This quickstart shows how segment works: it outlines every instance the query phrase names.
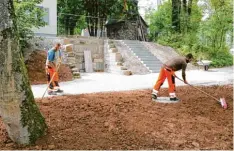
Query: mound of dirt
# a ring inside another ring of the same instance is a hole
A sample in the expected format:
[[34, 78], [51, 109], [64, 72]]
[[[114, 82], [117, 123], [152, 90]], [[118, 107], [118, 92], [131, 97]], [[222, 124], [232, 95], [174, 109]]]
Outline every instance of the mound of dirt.
[[[55, 149], [57, 150], [62, 149], [71, 150], [75, 149], [80, 150], [96, 149], [101, 150], [128, 150], [132, 149], [137, 150], [141, 149], [148, 150], [184, 150], [206, 149], [217, 150], [233, 150], [233, 90], [232, 86], [199, 87], [203, 90], [213, 95], [218, 98], [224, 96], [230, 107], [226, 110], [222, 109], [220, 105], [214, 100], [189, 87], [177, 87], [177, 95], [182, 100], [178, 103], [166, 104], [155, 102], [151, 100], [151, 90], [147, 90], [105, 93], [85, 94], [74, 96], [64, 96], [47, 98], [42, 102], [37, 102], [41, 111], [45, 117], [49, 128], [47, 135], [39, 139], [34, 146], [29, 146], [25, 147], [14, 144], [6, 136], [6, 131], [0, 121], [0, 141], [0, 148], [5, 150], [16, 149]], [[162, 89], [160, 96], [168, 96], [167, 89]]]
[[[47, 83], [47, 79], [46, 75], [45, 66], [47, 55], [45, 51], [35, 51], [30, 55], [29, 59], [24, 63], [26, 63], [26, 67], [28, 71], [29, 81], [30, 79], [31, 84], [43, 84]], [[66, 65], [61, 65], [59, 71], [59, 80], [62, 81], [71, 81], [72, 79], [72, 72], [70, 68]]]

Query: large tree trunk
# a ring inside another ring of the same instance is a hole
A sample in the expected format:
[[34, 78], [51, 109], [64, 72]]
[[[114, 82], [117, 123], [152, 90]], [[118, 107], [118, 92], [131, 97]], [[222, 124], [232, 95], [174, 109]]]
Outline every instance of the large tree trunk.
[[15, 142], [21, 144], [27, 144], [34, 143], [37, 139], [39, 137], [43, 135], [46, 129], [45, 120], [41, 114], [36, 104], [32, 93], [27, 75], [27, 72], [22, 55], [19, 49], [15, 19], [13, 4], [13, 0], [0, 0], [0, 114], [5, 125], [10, 138]]
[[173, 29], [177, 32], [180, 32], [180, 15], [181, 5], [181, 1], [179, 0], [172, 0], [172, 25]]

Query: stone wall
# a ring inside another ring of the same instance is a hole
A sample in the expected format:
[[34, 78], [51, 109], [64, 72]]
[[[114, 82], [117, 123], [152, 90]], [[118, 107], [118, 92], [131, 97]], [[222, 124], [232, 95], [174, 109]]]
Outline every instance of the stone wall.
[[34, 50], [44, 50], [44, 49], [48, 50], [52, 48], [54, 44], [58, 42], [64, 45], [65, 44], [73, 44], [73, 52], [63, 54], [63, 63], [71, 64], [76, 67], [80, 71], [85, 71], [84, 56], [84, 51], [86, 50], [90, 50], [91, 52], [92, 59], [94, 71], [104, 71], [104, 39], [100, 38], [92, 37], [72, 36], [68, 37], [60, 37], [42, 38], [36, 37], [29, 42], [32, 44]]
[[75, 64], [76, 68], [83, 71], [84, 69], [85, 71], [84, 56], [84, 51], [86, 50], [90, 50], [93, 64], [93, 67], [94, 71], [104, 71], [104, 41], [103, 39], [95, 38], [80, 37], [76, 38], [67, 38], [63, 40], [63, 43], [66, 44], [73, 44], [73, 53], [69, 54], [72, 56], [67, 58], [69, 59], [67, 61], [73, 64]]
[[121, 22], [119, 23], [115, 23], [117, 24], [107, 26], [107, 28], [108, 38], [112, 39], [123, 40], [125, 39], [130, 40], [136, 40], [137, 37], [136, 22]]

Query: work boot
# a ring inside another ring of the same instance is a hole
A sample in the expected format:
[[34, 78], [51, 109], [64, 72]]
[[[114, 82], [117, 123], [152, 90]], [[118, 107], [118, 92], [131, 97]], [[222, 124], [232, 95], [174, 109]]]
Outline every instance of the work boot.
[[180, 100], [176, 97], [172, 97], [174, 98], [170, 98], [170, 101], [178, 101]]
[[158, 91], [153, 89], [153, 91], [151, 95], [152, 97], [152, 99], [156, 100], [157, 99], [157, 95]]
[[152, 93], [152, 99], [156, 99], [155, 100], [157, 99], [157, 95]]
[[54, 91], [48, 91], [48, 95], [56, 95], [58, 94]]
[[63, 93], [64, 91], [60, 89], [56, 90], [57, 93]]

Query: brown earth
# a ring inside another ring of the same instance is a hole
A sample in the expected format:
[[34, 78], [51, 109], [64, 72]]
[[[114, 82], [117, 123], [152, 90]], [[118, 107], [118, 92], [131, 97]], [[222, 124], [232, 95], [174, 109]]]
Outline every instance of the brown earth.
[[[47, 135], [39, 139], [34, 146], [20, 146], [13, 144], [7, 136], [6, 131], [0, 121], [0, 148], [5, 150], [16, 149], [77, 149], [81, 150], [96, 149], [106, 150], [111, 149], [119, 150], [128, 149], [161, 149], [165, 150], [198, 149], [229, 150], [233, 150], [233, 86], [227, 86], [199, 87], [203, 90], [213, 95], [218, 98], [224, 96], [229, 106], [226, 111], [214, 100], [189, 87], [177, 87], [177, 95], [181, 100], [179, 103], [169, 104], [158, 103], [151, 100], [151, 90], [146, 90], [118, 92], [87, 94], [46, 98], [42, 101], [37, 99], [38, 106], [45, 117], [49, 128]], [[167, 89], [162, 89], [159, 95], [168, 96]]]
[[[47, 83], [47, 79], [45, 70], [45, 66], [47, 55], [45, 51], [35, 51], [30, 55], [29, 59], [24, 63], [26, 63], [26, 67], [28, 71], [29, 81], [30, 79], [31, 84], [43, 84]], [[59, 80], [62, 81], [71, 81], [72, 79], [72, 72], [70, 68], [66, 65], [61, 65], [59, 71]]]

